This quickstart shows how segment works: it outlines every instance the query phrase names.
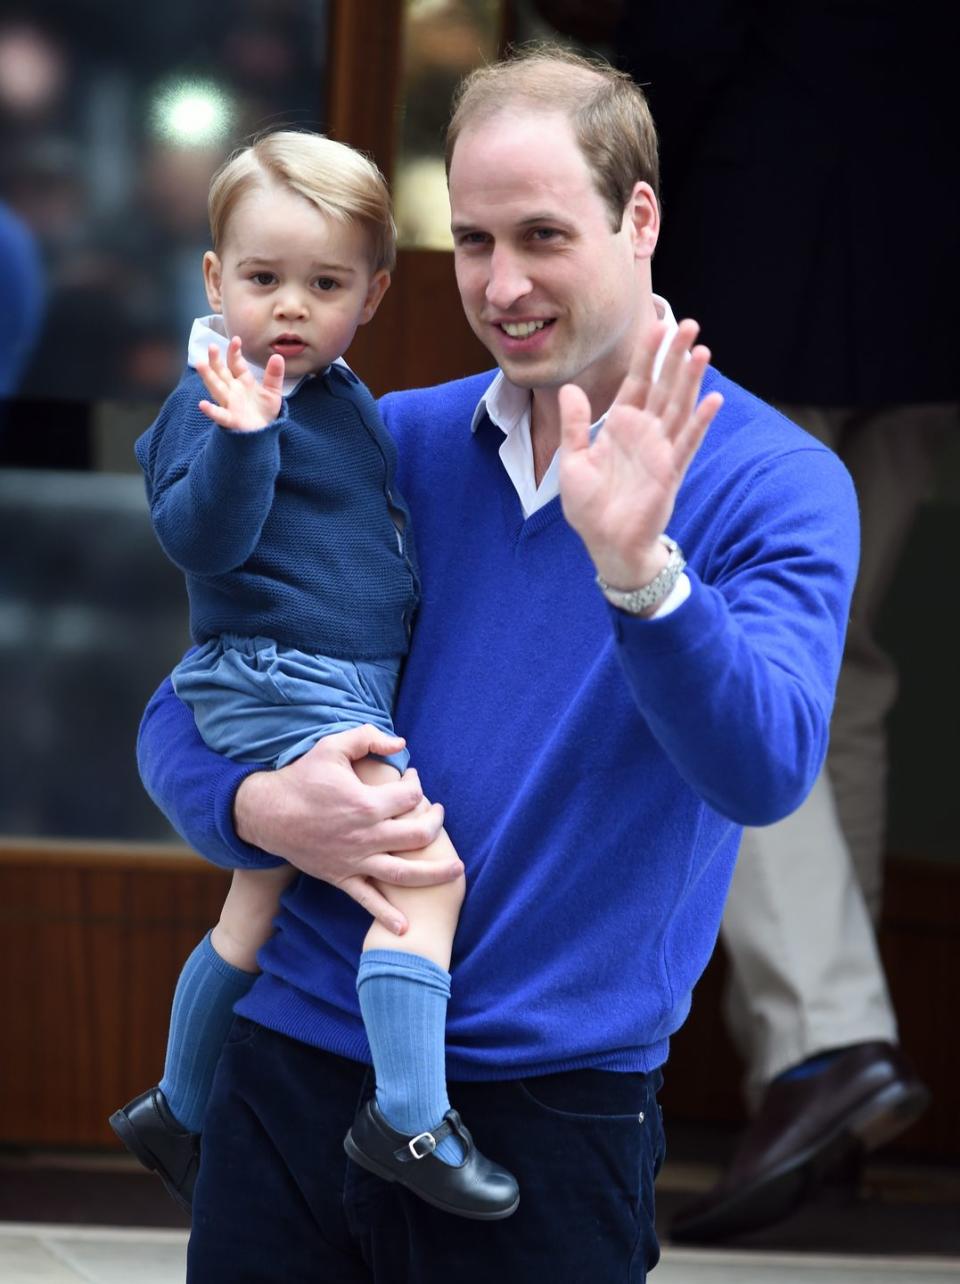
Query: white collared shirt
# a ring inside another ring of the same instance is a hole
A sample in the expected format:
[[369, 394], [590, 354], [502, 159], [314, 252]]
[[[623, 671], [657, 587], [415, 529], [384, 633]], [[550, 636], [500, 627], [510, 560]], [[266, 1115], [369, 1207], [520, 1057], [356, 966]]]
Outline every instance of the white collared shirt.
[[[523, 513], [527, 518], [559, 495], [559, 450], [555, 453], [538, 486], [535, 479], [531, 427], [531, 395], [529, 390], [512, 385], [501, 371], [496, 375], [478, 404], [470, 428], [475, 431], [484, 413], [505, 436], [498, 455], [517, 493]], [[667, 327], [654, 362], [654, 379], [658, 375], [668, 348], [678, 327], [671, 307], [663, 297], [653, 294], [653, 300], [659, 320], [665, 322]], [[662, 617], [678, 607], [690, 594], [690, 585], [687, 576], [682, 573], [672, 591], [654, 613], [655, 617]], [[591, 438], [600, 430], [606, 416], [607, 411], [591, 426]]]

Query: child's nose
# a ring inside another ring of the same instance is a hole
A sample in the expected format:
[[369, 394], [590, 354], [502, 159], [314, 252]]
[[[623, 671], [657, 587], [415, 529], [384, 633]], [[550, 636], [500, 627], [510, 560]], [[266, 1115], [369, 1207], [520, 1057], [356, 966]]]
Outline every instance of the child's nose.
[[288, 318], [295, 317], [303, 317], [306, 313], [306, 303], [302, 291], [296, 289], [288, 288], [280, 292], [277, 298], [275, 309], [276, 315]]

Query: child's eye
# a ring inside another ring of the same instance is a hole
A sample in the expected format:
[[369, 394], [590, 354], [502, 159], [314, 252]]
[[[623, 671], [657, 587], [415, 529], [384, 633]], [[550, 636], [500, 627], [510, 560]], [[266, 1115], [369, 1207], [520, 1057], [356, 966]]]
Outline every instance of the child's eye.
[[274, 283], [276, 279], [274, 274], [266, 271], [252, 273], [250, 280], [256, 285], [261, 286], [268, 286]]
[[323, 291], [331, 291], [338, 288], [338, 282], [332, 278], [324, 277], [316, 279], [315, 284], [317, 288]]

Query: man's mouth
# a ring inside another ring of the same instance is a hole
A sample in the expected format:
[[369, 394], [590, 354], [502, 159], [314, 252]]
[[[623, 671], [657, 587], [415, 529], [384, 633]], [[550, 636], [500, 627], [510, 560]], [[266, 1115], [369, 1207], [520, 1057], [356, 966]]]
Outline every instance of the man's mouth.
[[525, 339], [548, 326], [553, 324], [553, 319], [537, 319], [513, 322], [503, 321], [496, 323], [503, 333], [513, 339]]

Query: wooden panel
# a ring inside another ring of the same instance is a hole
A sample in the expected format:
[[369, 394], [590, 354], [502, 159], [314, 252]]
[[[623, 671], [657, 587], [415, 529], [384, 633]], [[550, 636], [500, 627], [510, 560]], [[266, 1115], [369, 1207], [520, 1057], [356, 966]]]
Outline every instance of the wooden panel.
[[492, 357], [471, 332], [462, 311], [454, 274], [452, 254], [443, 251], [409, 250], [400, 252], [393, 281], [373, 322], [359, 330], [346, 358], [377, 396], [391, 390], [427, 386], [492, 368]]
[[106, 1120], [113, 1109], [158, 1079], [162, 1069], [170, 1002], [181, 965], [201, 936], [217, 919], [230, 876], [191, 856], [133, 852], [125, 860], [116, 848], [99, 857], [76, 850], [32, 851], [19, 860], [9, 849], [0, 854], [0, 932], [4, 941], [4, 967], [0, 971], [0, 1007], [4, 1014], [4, 1046], [0, 1064], [0, 1141], [6, 1144], [105, 1145], [115, 1142]]
[[[452, 256], [450, 252], [401, 250], [390, 289], [372, 323], [360, 329], [346, 358], [377, 396], [392, 390], [426, 386], [490, 368], [492, 359], [473, 334], [464, 318], [455, 281]], [[331, 135], [370, 154], [390, 180], [396, 151], [401, 64], [402, 0], [336, 0], [332, 9], [330, 73], [327, 116]]]
[[401, 43], [403, 0], [334, 0], [331, 9], [330, 51], [327, 103], [327, 118], [332, 136], [370, 154], [390, 180], [392, 173], [396, 134], [402, 48]]
[[[5, 945], [5, 966], [0, 973], [4, 1039], [0, 1062], [0, 1144], [102, 1147], [117, 1144], [105, 1121], [113, 1109], [160, 1078], [173, 987], [184, 959], [217, 917], [229, 876], [183, 850], [36, 844], [0, 846], [0, 927]], [[960, 871], [955, 866], [910, 860], [892, 863], [888, 871], [888, 908], [881, 933], [881, 944], [906, 1048], [935, 1095], [932, 1109], [892, 1147], [897, 1151], [954, 1159], [960, 1156], [960, 1112], [956, 1107], [960, 1074], [960, 1040], [953, 1020], [955, 980], [960, 971]], [[691, 1018], [674, 1041], [662, 1100], [669, 1119], [738, 1124], [745, 1119], [739, 1095], [739, 1065], [719, 1017], [724, 961], [718, 952], [697, 989]]]

